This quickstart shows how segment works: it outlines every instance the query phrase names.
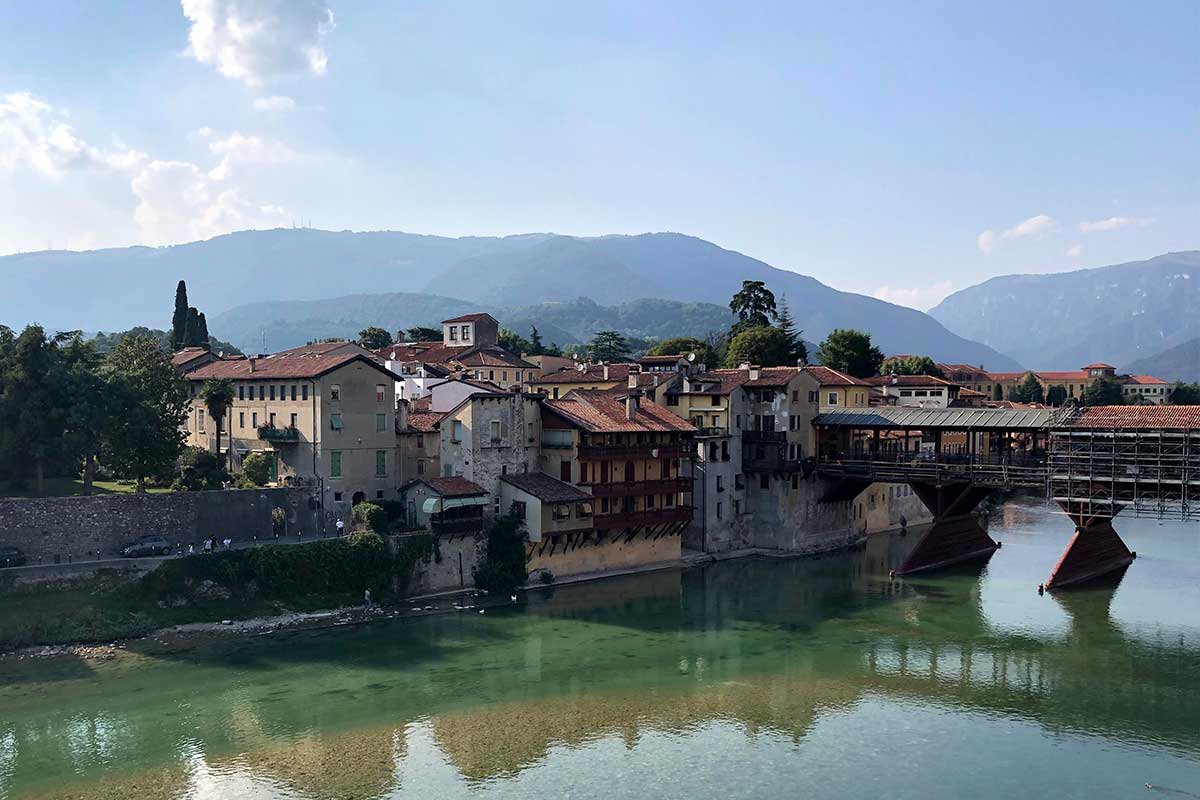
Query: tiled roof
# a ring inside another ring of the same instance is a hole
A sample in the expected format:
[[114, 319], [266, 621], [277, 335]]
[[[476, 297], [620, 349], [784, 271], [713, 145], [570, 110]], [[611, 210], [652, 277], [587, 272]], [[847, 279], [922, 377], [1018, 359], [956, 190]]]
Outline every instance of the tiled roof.
[[674, 431], [694, 433], [695, 427], [689, 422], [647, 399], [642, 399], [632, 420], [627, 418], [625, 401], [604, 390], [574, 390], [563, 399], [542, 401], [545, 408], [588, 432], [663, 432]]
[[431, 343], [421, 342], [417, 343], [397, 344], [374, 352], [387, 360], [443, 365], [456, 362], [468, 367], [510, 367], [536, 371], [537, 366], [496, 345], [465, 345], [451, 346], [438, 342]]
[[584, 501], [592, 499], [591, 495], [572, 485], [540, 472], [521, 474], [507, 474], [501, 477], [501, 481], [509, 484], [545, 502], [555, 503]]
[[1064, 427], [1097, 428], [1162, 429], [1177, 429], [1200, 430], [1200, 406], [1140, 405], [1138, 406], [1105, 406], [1085, 407], [1076, 409], [1064, 423]]
[[427, 388], [431, 391], [436, 388], [444, 386], [451, 383], [459, 383], [473, 388], [492, 393], [506, 393], [504, 389], [498, 385], [488, 381], [473, 379], [462, 377], [451, 377], [443, 381], [428, 386]]
[[715, 382], [719, 383], [718, 389], [712, 391], [706, 390], [702, 392], [693, 389], [691, 393], [711, 393], [723, 396], [731, 394], [735, 390], [745, 384], [749, 379], [749, 371], [732, 369], [719, 369], [700, 374], [693, 379], [693, 383], [700, 381], [706, 383]]
[[985, 393], [976, 391], [968, 388], [962, 387], [964, 388], [960, 388], [959, 396], [961, 399], [978, 398], [983, 398], [988, 396]]
[[825, 366], [809, 365], [803, 369], [817, 379], [821, 386], [867, 386], [866, 382]]
[[356, 353], [374, 356], [373, 352], [353, 341], [334, 341], [332, 342], [318, 342], [284, 350], [265, 356], [265, 358], [274, 359], [302, 357], [310, 357], [316, 355], [327, 355], [335, 353]]
[[210, 352], [207, 348], [201, 347], [186, 347], [172, 354], [171, 359], [173, 365], [178, 367], [186, 364], [198, 358], [206, 355]]
[[1168, 385], [1169, 382], [1153, 376], [1141, 375], [1130, 375], [1123, 378], [1123, 383], [1141, 385]]
[[452, 476], [450, 477], [439, 477], [419, 480], [444, 497], [457, 497], [484, 495], [488, 492], [477, 484], [461, 476]]
[[385, 368], [379, 361], [361, 353], [350, 352], [327, 355], [296, 355], [284, 358], [263, 358], [212, 362], [186, 374], [187, 380], [205, 380], [209, 378], [226, 378], [236, 380], [253, 380], [315, 378], [356, 361], [367, 364], [395, 380], [401, 379]]
[[426, 433], [436, 431], [436, 427], [444, 415], [442, 412], [422, 411], [408, 414], [408, 431]]
[[1035, 374], [1039, 379], [1047, 381], [1084, 381], [1091, 377], [1088, 373], [1082, 370], [1076, 370], [1074, 371], [1035, 371]]
[[756, 388], [763, 387], [784, 387], [803, 371], [798, 367], [766, 367], [759, 370], [760, 378], [747, 380], [743, 386]]
[[989, 375], [982, 367], [968, 364], [954, 364], [938, 363], [937, 366], [942, 372], [951, 378], [956, 380], [983, 381], [990, 380]]
[[882, 376], [873, 376], [863, 381], [874, 386], [882, 386], [925, 387], [933, 386], [942, 387], [954, 387], [960, 385], [951, 381], [934, 376], [926, 375], [886, 375]]
[[1045, 429], [1051, 421], [1053, 412], [1049, 409], [1011, 409], [971, 408], [925, 409], [909, 407], [879, 408], [868, 409], [851, 409], [822, 412], [813, 421], [813, 425], [837, 428], [866, 429], [877, 428], [936, 430], [995, 430], [1008, 431]]
[[687, 361], [687, 354], [675, 354], [673, 355], [645, 355], [637, 359], [637, 362], [641, 364], [665, 364], [676, 363], [682, 360]]
[[443, 324], [467, 322], [475, 322], [486, 319], [489, 319], [495, 322], [495, 318], [486, 313], [472, 313], [441, 321]]
[[[530, 385], [608, 382], [626, 382], [631, 368], [637, 365], [627, 363], [604, 365], [598, 364], [588, 366], [586, 370], [581, 370], [575, 367], [567, 367], [528, 382]], [[605, 377], [605, 365], [608, 368], [608, 376]]]
[[1102, 369], [1113, 370], [1117, 369], [1113, 366], [1102, 362], [1092, 363], [1081, 368], [1083, 370]]

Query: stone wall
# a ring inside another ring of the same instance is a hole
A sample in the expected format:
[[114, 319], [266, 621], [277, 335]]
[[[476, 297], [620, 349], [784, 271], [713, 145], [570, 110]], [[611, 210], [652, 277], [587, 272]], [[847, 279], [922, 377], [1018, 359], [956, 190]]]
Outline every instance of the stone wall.
[[536, 582], [541, 570], [548, 570], [557, 578], [586, 574], [631, 569], [667, 563], [677, 563], [681, 556], [679, 535], [664, 535], [656, 539], [651, 535], [640, 533], [630, 542], [625, 535], [619, 535], [606, 539], [597, 545], [590, 540], [577, 546], [556, 547], [553, 556], [549, 547], [543, 547], [544, 542], [534, 545], [526, 566], [532, 580]]
[[314, 490], [301, 488], [262, 489], [150, 494], [114, 494], [85, 497], [35, 498], [0, 500], [0, 546], [16, 546], [26, 553], [30, 564], [73, 562], [118, 557], [123, 546], [143, 535], [160, 535], [173, 545], [199, 544], [205, 537], [230, 538], [238, 542], [273, 537], [271, 511], [278, 507], [287, 510], [287, 535], [309, 538], [321, 533], [321, 517]]
[[438, 544], [442, 560], [432, 559], [428, 562], [418, 561], [410, 580], [407, 594], [418, 595], [469, 588], [473, 586], [473, 570], [482, 562], [486, 548], [486, 535], [474, 535], [457, 535], [452, 538], [443, 536]]
[[818, 502], [827, 487], [824, 482], [812, 475], [807, 478], [796, 476], [794, 487], [791, 475], [769, 475], [767, 488], [761, 485], [761, 474], [747, 474], [747, 493], [748, 513], [739, 518], [737, 530], [741, 547], [770, 549], [799, 554], [826, 552], [850, 546], [859, 540], [864, 533], [852, 523], [852, 502]]

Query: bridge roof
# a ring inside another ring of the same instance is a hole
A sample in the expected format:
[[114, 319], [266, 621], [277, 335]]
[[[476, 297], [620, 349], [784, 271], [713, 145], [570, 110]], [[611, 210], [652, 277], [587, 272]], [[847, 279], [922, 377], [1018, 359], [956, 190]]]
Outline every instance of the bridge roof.
[[956, 430], [1030, 431], [1048, 429], [1052, 420], [1054, 409], [1004, 409], [970, 408], [927, 409], [903, 407], [880, 407], [867, 409], [847, 409], [821, 413], [814, 419], [813, 424], [822, 427], [861, 429], [906, 429], [927, 431], [940, 430]]

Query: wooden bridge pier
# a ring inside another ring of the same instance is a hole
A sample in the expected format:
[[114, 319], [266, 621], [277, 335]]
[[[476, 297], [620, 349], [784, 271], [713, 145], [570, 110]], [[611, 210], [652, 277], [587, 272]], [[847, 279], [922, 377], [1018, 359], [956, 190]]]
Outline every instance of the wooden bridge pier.
[[910, 482], [909, 484], [933, 515], [933, 522], [896, 573], [902, 575], [937, 569], [968, 561], [989, 558], [999, 546], [984, 530], [973, 513], [975, 508], [990, 492], [990, 488], [964, 484], [940, 484]]
[[1044, 585], [1045, 590], [1060, 589], [1097, 579], [1119, 570], [1125, 570], [1136, 557], [1119, 536], [1113, 526], [1112, 515], [1120, 511], [1118, 506], [1114, 511], [1107, 508], [1101, 514], [1095, 509], [1062, 502], [1061, 506], [1076, 525], [1075, 533]]

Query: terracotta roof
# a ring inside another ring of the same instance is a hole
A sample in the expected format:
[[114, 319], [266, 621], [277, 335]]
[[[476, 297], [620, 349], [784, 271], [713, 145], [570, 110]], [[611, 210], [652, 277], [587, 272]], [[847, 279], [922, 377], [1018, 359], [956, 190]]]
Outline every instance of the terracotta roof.
[[1141, 405], [1137, 406], [1103, 406], [1085, 407], [1075, 410], [1065, 423], [1065, 427], [1098, 428], [1168, 429], [1200, 430], [1200, 406]]
[[731, 369], [714, 370], [695, 376], [693, 383], [700, 381], [707, 383], [714, 382], [719, 384], [718, 389], [701, 391], [694, 389], [689, 393], [696, 394], [707, 394], [728, 395], [748, 381], [749, 377], [748, 371]]
[[990, 372], [986, 373], [988, 380], [1001, 382], [1008, 381], [1018, 381], [1024, 378], [1028, 371], [1022, 371], [1020, 372]]
[[865, 382], [874, 386], [897, 386], [912, 387], [917, 386], [926, 387], [930, 386], [947, 387], [956, 387], [960, 384], [938, 377], [927, 375], [882, 375], [864, 379]]
[[424, 433], [433, 432], [438, 424], [444, 416], [442, 412], [422, 411], [408, 414], [408, 427], [407, 431]]
[[1101, 369], [1115, 370], [1116, 368], [1112, 365], [1101, 362], [1091, 364], [1087, 365], [1081, 368], [1082, 370]]
[[584, 501], [593, 499], [591, 495], [572, 485], [540, 472], [519, 474], [506, 474], [499, 479], [545, 502], [555, 503]]
[[965, 364], [954, 364], [938, 363], [937, 366], [944, 373], [953, 379], [958, 380], [983, 381], [989, 380], [989, 374], [980, 366]]
[[1168, 385], [1169, 382], [1153, 376], [1141, 375], [1130, 375], [1123, 377], [1123, 383], [1141, 385]]
[[576, 367], [567, 367], [527, 382], [531, 385], [608, 382], [626, 382], [631, 368], [637, 365], [629, 363], [608, 364], [608, 378], [604, 374], [605, 365], [600, 364], [588, 365], [587, 370], [581, 370]]
[[480, 380], [458, 376], [447, 378], [446, 380], [427, 386], [428, 390], [443, 386], [450, 383], [459, 383], [491, 393], [504, 394], [508, 393], [503, 388], [496, 384], [488, 381]]
[[316, 355], [326, 355], [340, 351], [347, 353], [358, 353], [374, 356], [374, 352], [353, 341], [335, 341], [331, 342], [318, 342], [284, 350], [265, 356], [270, 359], [305, 357]]
[[825, 366], [809, 365], [803, 369], [817, 379], [821, 386], [865, 386], [870, 384], [841, 372]]
[[674, 431], [694, 433], [696, 426], [643, 397], [632, 420], [627, 418], [625, 401], [605, 390], [574, 390], [563, 399], [543, 401], [543, 406], [564, 419], [589, 432], [661, 432]]
[[803, 371], [798, 367], [766, 367], [759, 370], [760, 375], [758, 379], [747, 380], [742, 386], [746, 387], [784, 387]]
[[485, 495], [487, 491], [477, 484], [461, 476], [428, 478], [415, 481], [424, 483], [443, 497], [455, 497]]
[[171, 359], [173, 365], [179, 367], [210, 353], [209, 349], [202, 347], [186, 347], [172, 354]]
[[1074, 371], [1051, 371], [1047, 372], [1041, 371], [1035, 371], [1035, 374], [1039, 379], [1047, 381], [1083, 381], [1093, 377], [1083, 370], [1076, 370]]
[[448, 319], [442, 321], [443, 324], [466, 322], [474, 322], [486, 319], [490, 319], [495, 322], [495, 318], [486, 313], [472, 313]]
[[227, 378], [237, 380], [250, 380], [315, 378], [356, 361], [367, 364], [395, 380], [401, 378], [385, 368], [379, 361], [361, 353], [351, 352], [326, 355], [293, 356], [284, 358], [264, 358], [228, 361], [214, 361], [184, 375], [189, 380], [205, 380], [209, 378]]
[[959, 396], [961, 399], [976, 398], [984, 398], [988, 396], [984, 393], [963, 387], [960, 389]]
[[645, 355], [637, 359], [637, 362], [641, 364], [659, 364], [674, 363], [687, 360], [687, 354], [675, 354], [673, 355]]

